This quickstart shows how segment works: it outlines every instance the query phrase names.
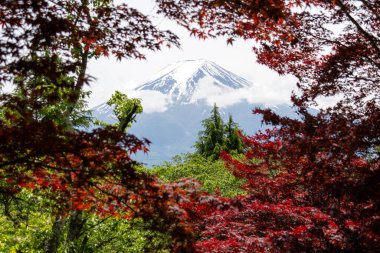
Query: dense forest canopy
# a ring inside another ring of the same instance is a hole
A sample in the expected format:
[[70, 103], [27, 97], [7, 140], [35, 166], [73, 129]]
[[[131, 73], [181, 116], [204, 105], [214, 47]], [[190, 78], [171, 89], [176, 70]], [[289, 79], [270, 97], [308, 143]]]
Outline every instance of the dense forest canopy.
[[[124, 132], [125, 128], [112, 126], [100, 127], [90, 132], [83, 132], [78, 128], [90, 122], [85, 107], [83, 87], [92, 81], [86, 72], [89, 59], [112, 55], [117, 58], [144, 58], [143, 50], [158, 50], [166, 46], [179, 46], [178, 37], [169, 31], [161, 31], [153, 25], [147, 16], [126, 5], [104, 0], [33, 0], [19, 1], [3, 0], [0, 6], [0, 84], [11, 83], [16, 87], [13, 92], [0, 94], [0, 188], [2, 212], [17, 228], [25, 219], [24, 209], [17, 209], [29, 194], [44, 199], [45, 214], [56, 217], [45, 243], [44, 252], [56, 252], [61, 249], [63, 240], [72, 241], [84, 235], [81, 230], [88, 214], [104, 217], [113, 216], [122, 219], [140, 219], [169, 242], [168, 249], [173, 252], [222, 252], [283, 251], [376, 252], [380, 245], [380, 160], [379, 156], [380, 136], [380, 2], [375, 0], [302, 1], [298, 0], [214, 0], [157, 0], [158, 12], [188, 29], [190, 34], [201, 39], [227, 37], [227, 45], [239, 38], [250, 40], [259, 62], [283, 74], [292, 74], [298, 78], [299, 95], [293, 95], [292, 100], [300, 116], [298, 120], [281, 117], [270, 110], [255, 109], [254, 113], [262, 114], [264, 121], [277, 127], [252, 136], [240, 136], [247, 148], [242, 158], [221, 152], [227, 168], [244, 181], [244, 195], [228, 197], [203, 192], [195, 180], [185, 179], [172, 183], [164, 183], [155, 176], [140, 169], [130, 155], [138, 150], [147, 151], [148, 140], [140, 140]], [[340, 97], [336, 104], [313, 115], [307, 111], [310, 106], [317, 104], [319, 97]], [[121, 114], [117, 117], [128, 126], [129, 120]], [[67, 232], [63, 233], [63, 224], [68, 224]], [[67, 246], [68, 251], [75, 252], [73, 246]], [[86, 245], [87, 239], [80, 244]]]

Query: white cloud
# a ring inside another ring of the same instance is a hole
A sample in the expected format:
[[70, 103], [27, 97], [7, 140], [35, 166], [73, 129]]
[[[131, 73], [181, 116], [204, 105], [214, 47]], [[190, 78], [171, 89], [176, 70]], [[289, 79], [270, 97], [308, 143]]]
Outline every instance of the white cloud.
[[193, 96], [194, 100], [201, 99], [205, 99], [210, 106], [215, 103], [221, 107], [226, 107], [245, 100], [250, 103], [254, 104], [258, 103], [263, 104], [266, 106], [273, 106], [281, 104], [291, 104], [290, 99], [291, 93], [296, 87], [296, 78], [289, 76], [279, 76], [265, 82], [254, 81], [251, 87], [234, 90], [225, 88], [225, 89], [212, 84], [212, 80], [205, 78], [200, 81], [199, 87]]
[[343, 95], [335, 95], [337, 96], [323, 97], [319, 97], [316, 99], [317, 105], [312, 107], [315, 107], [313, 108], [325, 109], [329, 107], [331, 107], [337, 104], [337, 102], [343, 99]]
[[199, 81], [198, 86], [194, 93], [192, 97], [192, 102], [203, 99], [207, 101], [207, 103], [211, 105], [217, 103], [221, 107], [227, 106], [235, 103], [240, 101], [241, 97], [237, 95], [235, 91], [231, 88], [224, 87], [218, 86], [213, 83], [215, 81], [211, 77], [207, 76], [207, 77], [203, 78]]
[[142, 91], [131, 91], [127, 92], [128, 97], [137, 98], [141, 98], [142, 100], [142, 104], [144, 112], [146, 113], [163, 112], [167, 110], [169, 103], [169, 97], [166, 95], [156, 91], [150, 91], [144, 90]]
[[257, 81], [247, 92], [247, 101], [251, 103], [261, 103], [268, 106], [273, 106], [281, 104], [289, 104], [291, 103], [290, 99], [292, 91], [296, 90], [296, 78], [291, 76], [281, 76], [275, 75], [274, 78], [261, 81]]

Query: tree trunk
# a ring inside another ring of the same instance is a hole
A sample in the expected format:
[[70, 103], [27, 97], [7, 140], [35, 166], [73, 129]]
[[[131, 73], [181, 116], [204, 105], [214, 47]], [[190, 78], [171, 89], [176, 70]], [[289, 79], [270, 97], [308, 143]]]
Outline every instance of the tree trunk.
[[[67, 252], [76, 252], [75, 248], [75, 244], [71, 243], [75, 241], [80, 237], [83, 226], [86, 221], [83, 217], [83, 212], [81, 211], [75, 211], [70, 217], [69, 225], [67, 234], [65, 242], [66, 247], [65, 248], [67, 247]], [[83, 247], [84, 245], [80, 246]]]
[[52, 234], [50, 239], [49, 239], [45, 248], [45, 253], [56, 253], [59, 247], [60, 243], [60, 241], [63, 235], [64, 219], [60, 216], [56, 216], [52, 229]]

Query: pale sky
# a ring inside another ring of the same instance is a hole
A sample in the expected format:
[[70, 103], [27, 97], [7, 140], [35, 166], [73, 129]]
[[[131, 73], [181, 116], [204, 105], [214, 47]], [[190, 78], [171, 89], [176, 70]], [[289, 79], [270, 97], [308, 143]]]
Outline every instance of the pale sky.
[[[153, 20], [161, 29], [169, 29], [180, 37], [181, 49], [174, 48], [170, 49], [163, 49], [162, 51], [146, 53], [146, 60], [129, 60], [117, 61], [113, 58], [103, 58], [96, 60], [92, 60], [89, 65], [89, 74], [96, 78], [89, 88], [93, 92], [88, 106], [92, 107], [104, 102], [108, 99], [115, 90], [119, 90], [131, 94], [135, 93], [128, 92], [138, 85], [143, 83], [160, 70], [166, 66], [178, 61], [194, 59], [204, 59], [212, 61], [252, 82], [255, 86], [250, 89], [239, 93], [230, 94], [229, 97], [217, 98], [221, 101], [232, 100], [236, 100], [236, 96], [241, 97], [245, 97], [250, 102], [255, 103], [274, 104], [289, 103], [290, 94], [295, 87], [296, 79], [289, 76], [280, 76], [275, 72], [264, 66], [257, 63], [252, 49], [253, 41], [236, 40], [233, 46], [227, 46], [225, 39], [211, 39], [203, 41], [190, 36], [188, 31], [183, 28], [176, 25], [175, 23], [155, 14], [155, 2], [152, 0], [125, 0], [123, 1], [145, 13], [151, 15]], [[155, 103], [154, 99], [149, 96], [150, 104]], [[157, 106], [161, 105], [158, 100]]]

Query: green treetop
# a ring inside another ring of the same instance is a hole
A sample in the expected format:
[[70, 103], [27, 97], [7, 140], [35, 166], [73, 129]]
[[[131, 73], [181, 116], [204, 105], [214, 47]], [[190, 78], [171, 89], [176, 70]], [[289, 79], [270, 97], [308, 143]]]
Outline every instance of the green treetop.
[[233, 120], [231, 114], [227, 125], [225, 125], [220, 115], [219, 109], [214, 103], [214, 107], [211, 111], [211, 116], [207, 118], [202, 121], [203, 130], [199, 132], [199, 137], [196, 143], [195, 142], [196, 153], [206, 157], [214, 159], [218, 159], [221, 151], [224, 150], [230, 153], [242, 153], [244, 148], [243, 144], [238, 133], [238, 125]]
[[137, 98], [128, 98], [127, 95], [122, 93], [118, 91], [117, 91], [112, 95], [111, 99], [108, 100], [107, 105], [111, 106], [114, 105], [114, 109], [113, 110], [115, 115], [118, 119], [119, 123], [119, 129], [124, 132], [126, 128], [130, 127], [132, 123], [136, 121], [135, 119], [136, 115], [143, 112], [143, 108], [141, 104], [141, 100]]
[[218, 158], [220, 151], [224, 149], [224, 124], [219, 112], [219, 108], [215, 104], [211, 112], [211, 116], [208, 118], [202, 121], [202, 125], [204, 128], [204, 130], [199, 132], [199, 139], [195, 144], [196, 152], [201, 155], [205, 157], [209, 157]]
[[244, 149], [244, 145], [239, 135], [239, 129], [237, 123], [233, 121], [233, 119], [231, 115], [229, 115], [229, 119], [227, 124], [225, 128], [226, 134], [225, 142], [226, 150], [230, 153], [243, 153]]

